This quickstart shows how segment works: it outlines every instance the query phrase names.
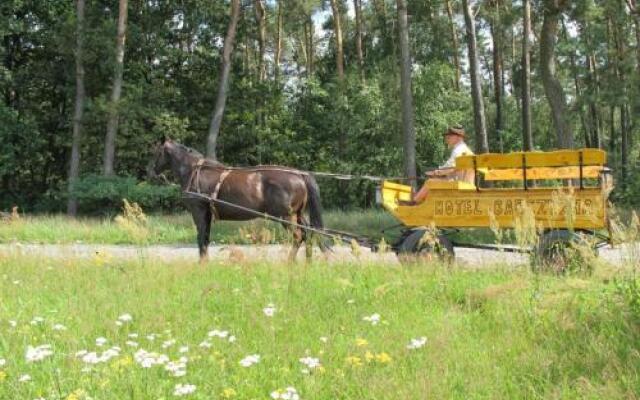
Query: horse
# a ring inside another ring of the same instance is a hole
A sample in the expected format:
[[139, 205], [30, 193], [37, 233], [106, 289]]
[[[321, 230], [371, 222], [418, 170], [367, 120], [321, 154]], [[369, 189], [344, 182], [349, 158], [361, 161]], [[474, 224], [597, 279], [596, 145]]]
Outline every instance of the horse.
[[[311, 258], [312, 249], [308, 233], [302, 226], [310, 226], [316, 229], [323, 229], [322, 210], [319, 189], [314, 177], [306, 172], [287, 167], [269, 165], [243, 168], [226, 166], [219, 162], [206, 158], [198, 151], [164, 137], [153, 149], [153, 155], [147, 167], [147, 175], [152, 178], [169, 169], [179, 181], [182, 191], [201, 193], [222, 202], [210, 201], [205, 197], [200, 198], [184, 196], [184, 204], [191, 214], [197, 229], [197, 240], [201, 264], [208, 260], [208, 251], [212, 222], [219, 220], [245, 221], [257, 218], [259, 212], [294, 224], [282, 223], [291, 232], [294, 240], [289, 255], [289, 260], [294, 261], [302, 243], [306, 242], [306, 251], [307, 261]], [[319, 244], [322, 251], [328, 250], [328, 246], [320, 240]], [[303, 215], [306, 209], [309, 215], [309, 223]]]

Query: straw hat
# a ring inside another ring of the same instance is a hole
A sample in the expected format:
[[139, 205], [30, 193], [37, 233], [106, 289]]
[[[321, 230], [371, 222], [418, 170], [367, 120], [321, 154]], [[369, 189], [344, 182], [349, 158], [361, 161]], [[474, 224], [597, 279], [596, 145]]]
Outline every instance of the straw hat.
[[463, 138], [466, 136], [465, 133], [464, 129], [462, 126], [456, 125], [457, 126], [452, 126], [447, 129], [443, 135], [443, 136], [452, 135], [457, 135]]

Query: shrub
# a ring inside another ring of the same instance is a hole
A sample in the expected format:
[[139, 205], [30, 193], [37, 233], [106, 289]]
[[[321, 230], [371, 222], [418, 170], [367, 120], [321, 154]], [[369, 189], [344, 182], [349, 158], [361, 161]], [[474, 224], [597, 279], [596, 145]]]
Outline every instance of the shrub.
[[153, 211], [174, 211], [182, 208], [180, 187], [173, 185], [156, 185], [145, 182], [138, 182], [134, 177], [123, 177], [119, 176], [107, 177], [96, 175], [87, 175], [78, 180], [73, 191], [78, 200], [80, 212], [92, 214], [112, 214], [121, 208], [122, 202], [125, 198], [133, 203], [137, 203], [146, 210]]

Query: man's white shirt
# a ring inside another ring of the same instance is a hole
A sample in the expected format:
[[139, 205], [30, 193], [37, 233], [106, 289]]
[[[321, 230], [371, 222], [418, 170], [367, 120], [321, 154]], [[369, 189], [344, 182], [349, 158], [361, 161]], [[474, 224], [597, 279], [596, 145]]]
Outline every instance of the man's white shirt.
[[455, 168], [455, 159], [459, 156], [466, 155], [470, 155], [475, 154], [471, 150], [466, 144], [465, 142], [461, 141], [452, 149], [451, 155], [447, 161], [440, 167], [441, 169], [448, 168]]

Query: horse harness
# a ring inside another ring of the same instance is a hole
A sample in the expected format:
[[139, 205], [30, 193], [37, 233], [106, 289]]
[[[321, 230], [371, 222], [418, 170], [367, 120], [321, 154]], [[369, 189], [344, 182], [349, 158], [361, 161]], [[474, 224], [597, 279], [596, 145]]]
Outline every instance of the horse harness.
[[208, 167], [214, 169], [221, 169], [222, 171], [211, 195], [211, 199], [210, 206], [216, 220], [220, 219], [215, 204], [223, 183], [232, 171], [237, 170], [252, 172], [263, 171], [277, 171], [288, 172], [300, 175], [309, 175], [308, 172], [273, 166], [261, 166], [244, 168], [242, 167], [226, 167], [220, 164], [207, 163], [208, 159], [201, 158], [196, 163], [190, 177], [185, 191], [190, 191], [195, 181], [195, 189], [198, 194], [201, 194], [200, 183], [200, 173], [203, 167]]

